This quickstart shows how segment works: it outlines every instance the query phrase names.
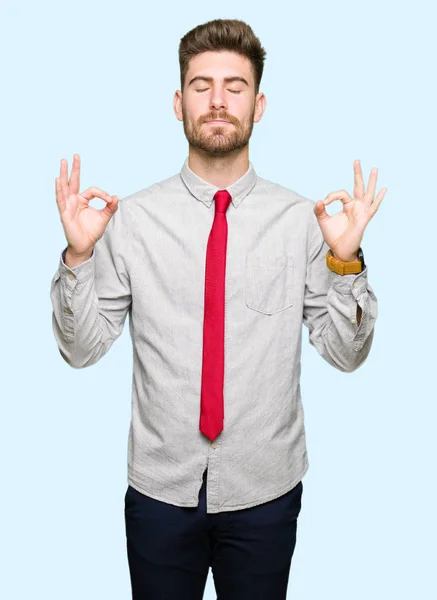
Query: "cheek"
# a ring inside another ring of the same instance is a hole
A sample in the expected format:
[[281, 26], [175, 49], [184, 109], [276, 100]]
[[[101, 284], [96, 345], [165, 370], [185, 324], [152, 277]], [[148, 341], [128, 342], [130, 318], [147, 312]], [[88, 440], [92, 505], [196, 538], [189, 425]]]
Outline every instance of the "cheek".
[[209, 107], [207, 102], [193, 102], [189, 104], [187, 103], [184, 107], [185, 113], [191, 122], [198, 123], [200, 119], [206, 115], [210, 112]]
[[229, 112], [241, 121], [245, 121], [250, 118], [253, 111], [253, 104], [248, 104], [246, 99], [242, 98], [236, 98], [231, 102], [229, 102], [228, 107]]

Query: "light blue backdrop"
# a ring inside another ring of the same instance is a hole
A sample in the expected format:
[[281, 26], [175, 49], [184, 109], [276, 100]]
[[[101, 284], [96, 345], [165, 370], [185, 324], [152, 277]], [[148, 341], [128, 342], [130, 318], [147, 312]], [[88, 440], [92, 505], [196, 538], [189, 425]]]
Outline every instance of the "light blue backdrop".
[[[172, 109], [173, 93], [179, 88], [178, 43], [188, 29], [213, 18], [240, 18], [250, 24], [268, 52], [261, 87], [267, 98], [267, 111], [252, 133], [250, 157], [259, 175], [316, 200], [339, 188], [353, 189], [353, 160], [361, 158], [366, 184], [372, 167], [379, 167], [378, 188], [387, 187], [387, 195], [365, 233], [363, 243], [370, 281], [380, 303], [373, 347], [366, 363], [357, 372], [342, 374], [323, 361], [304, 334], [302, 386], [310, 467], [304, 479], [303, 501], [287, 597], [296, 600], [430, 600], [437, 597], [435, 576], [431, 572], [436, 562], [436, 411], [435, 361], [436, 320], [435, 249], [436, 160], [435, 15], [431, 2], [397, 3], [392, 1], [222, 2], [215, 8], [209, 3], [77, 2], [8, 2], [1, 9], [2, 90], [1, 98], [2, 312], [3, 316], [0, 439], [2, 483], [0, 596], [8, 600], [127, 600], [131, 597], [125, 542], [123, 503], [127, 482], [127, 443], [130, 414], [132, 353], [128, 327], [107, 355], [90, 369], [73, 370], [60, 357], [51, 328], [50, 282], [66, 243], [55, 200], [55, 183], [61, 157], [71, 162], [76, 151], [82, 158], [81, 190], [94, 184], [121, 198], [178, 172], [187, 154], [187, 142]], [[215, 599], [211, 572], [204, 599]], [[331, 214], [341, 207], [337, 202], [328, 209]]]

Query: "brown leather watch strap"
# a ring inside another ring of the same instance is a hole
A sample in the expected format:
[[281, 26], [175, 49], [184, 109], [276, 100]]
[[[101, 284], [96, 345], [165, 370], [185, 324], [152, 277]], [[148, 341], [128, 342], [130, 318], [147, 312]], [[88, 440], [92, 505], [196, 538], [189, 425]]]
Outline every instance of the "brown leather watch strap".
[[350, 262], [346, 262], [336, 259], [333, 255], [331, 250], [328, 250], [326, 257], [326, 263], [328, 268], [333, 271], [341, 275], [350, 274], [354, 274], [362, 272], [363, 268], [361, 260]]

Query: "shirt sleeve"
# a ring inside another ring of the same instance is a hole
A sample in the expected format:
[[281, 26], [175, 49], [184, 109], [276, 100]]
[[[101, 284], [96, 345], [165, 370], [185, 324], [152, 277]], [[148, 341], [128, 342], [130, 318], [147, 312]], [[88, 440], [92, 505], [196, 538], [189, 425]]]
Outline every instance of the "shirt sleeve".
[[[368, 272], [367, 265], [361, 273], [355, 274], [340, 275], [330, 270], [326, 264], [326, 254], [329, 248], [325, 241], [313, 209], [315, 205], [313, 201], [311, 210], [308, 238], [307, 266], [303, 313], [303, 322], [309, 331], [309, 342], [327, 362], [341, 371], [352, 372], [364, 363], [369, 353], [372, 344], [378, 309], [376, 296], [368, 282]], [[361, 320], [358, 326], [357, 311], [358, 304], [362, 310]]]
[[130, 281], [124, 258], [124, 250], [129, 241], [129, 228], [126, 222], [126, 208], [120, 199], [118, 209], [106, 226], [105, 232], [95, 245], [91, 257], [76, 267], [70, 268], [64, 263], [67, 247], [62, 251], [57, 271], [52, 279], [50, 294], [52, 305], [52, 329], [61, 355], [68, 364], [75, 368], [83, 368], [94, 364], [108, 351], [115, 340], [121, 335], [127, 315], [131, 305], [131, 292]]

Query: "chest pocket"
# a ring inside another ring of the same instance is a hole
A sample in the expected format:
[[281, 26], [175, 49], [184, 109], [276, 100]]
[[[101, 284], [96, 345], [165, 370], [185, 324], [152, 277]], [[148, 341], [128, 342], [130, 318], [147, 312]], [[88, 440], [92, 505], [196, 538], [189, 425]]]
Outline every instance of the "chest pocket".
[[294, 262], [292, 256], [282, 255], [271, 256], [250, 254], [252, 255], [246, 255], [245, 270], [245, 302], [248, 308], [267, 314], [271, 315], [290, 307], [293, 306], [293, 292]]

